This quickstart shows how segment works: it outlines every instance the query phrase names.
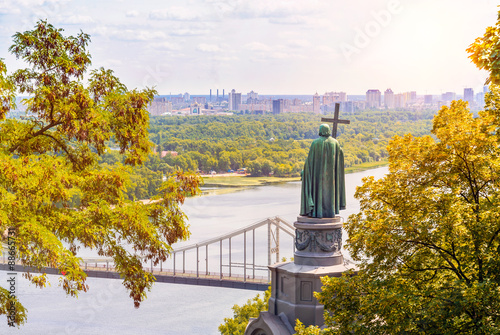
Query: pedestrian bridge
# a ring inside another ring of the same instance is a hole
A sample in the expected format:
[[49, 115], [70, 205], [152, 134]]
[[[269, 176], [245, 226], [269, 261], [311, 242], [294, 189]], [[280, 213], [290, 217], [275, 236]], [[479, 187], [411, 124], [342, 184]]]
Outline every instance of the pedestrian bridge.
[[[157, 281], [162, 282], [246, 289], [259, 290], [266, 290], [270, 282], [270, 273], [268, 266], [280, 261], [280, 257], [284, 255], [280, 250], [287, 250], [286, 255], [289, 259], [293, 256], [295, 235], [293, 226], [278, 216], [260, 221], [226, 234], [205, 241], [179, 248], [173, 250], [170, 258], [154, 267], [152, 263], [144, 263], [144, 268], [154, 274]], [[112, 258], [83, 258], [81, 266], [89, 277], [110, 278], [121, 278], [115, 270]], [[4, 247], [0, 266], [0, 270], [7, 270], [8, 255]], [[58, 270], [53, 268], [44, 268], [43, 271], [49, 274], [59, 274]], [[16, 272], [28, 270], [19, 264], [15, 268]], [[284, 238], [279, 237], [284, 233]]]

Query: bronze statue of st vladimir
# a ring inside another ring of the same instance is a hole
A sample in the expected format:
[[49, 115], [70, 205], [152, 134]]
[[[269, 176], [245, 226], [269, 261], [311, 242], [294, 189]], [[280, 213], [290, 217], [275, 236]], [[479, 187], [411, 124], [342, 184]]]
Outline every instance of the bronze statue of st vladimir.
[[343, 152], [337, 140], [330, 135], [330, 127], [326, 124], [321, 124], [319, 132], [319, 138], [313, 141], [304, 168], [302, 177], [301, 198], [301, 206], [300, 215], [315, 218], [334, 218], [339, 211], [345, 209], [346, 204], [345, 189], [344, 160]]

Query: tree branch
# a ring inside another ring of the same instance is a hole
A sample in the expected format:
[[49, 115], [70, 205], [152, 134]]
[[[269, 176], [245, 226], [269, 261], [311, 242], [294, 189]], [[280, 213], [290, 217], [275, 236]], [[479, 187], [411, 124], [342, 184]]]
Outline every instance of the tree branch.
[[60, 122], [51, 123], [48, 125], [42, 128], [30, 136], [26, 136], [15, 145], [9, 149], [9, 152], [12, 153], [21, 145], [21, 143], [25, 142], [30, 139], [32, 139], [40, 135], [44, 135], [44, 132], [56, 126], [63, 124], [63, 123], [59, 121]]

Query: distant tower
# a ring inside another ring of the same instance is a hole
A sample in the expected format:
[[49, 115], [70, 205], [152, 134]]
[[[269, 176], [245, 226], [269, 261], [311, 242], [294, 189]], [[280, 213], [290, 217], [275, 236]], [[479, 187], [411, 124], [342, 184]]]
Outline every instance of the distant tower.
[[257, 93], [252, 90], [251, 92], [247, 93], [247, 104], [259, 103], [258, 102], [258, 93]]
[[464, 91], [464, 101], [466, 101], [469, 103], [469, 107], [473, 107], [474, 105], [474, 92], [473, 88], [465, 88]]
[[225, 98], [225, 89], [223, 89], [223, 101]]
[[369, 108], [380, 108], [381, 102], [381, 93], [379, 90], [371, 89], [366, 92], [366, 96], [367, 106]]
[[394, 101], [394, 95], [393, 91], [389, 88], [384, 92], [384, 103], [386, 108], [389, 109], [394, 109], [395, 106]]
[[457, 95], [453, 92], [447, 92], [442, 94], [442, 100], [446, 102], [449, 102], [455, 100], [456, 96]]
[[273, 114], [279, 114], [283, 113], [284, 109], [284, 100], [282, 99], [272, 100], [272, 106]]
[[210, 102], [212, 102], [212, 89], [210, 89]]
[[320, 113], [320, 97], [318, 93], [316, 92], [314, 96], [313, 94], [313, 113], [318, 114]]
[[238, 111], [240, 106], [242, 102], [242, 94], [240, 93], [236, 93], [234, 89], [229, 93], [229, 99], [228, 97], [229, 103], [229, 107], [228, 105], [229, 110], [231, 110]]

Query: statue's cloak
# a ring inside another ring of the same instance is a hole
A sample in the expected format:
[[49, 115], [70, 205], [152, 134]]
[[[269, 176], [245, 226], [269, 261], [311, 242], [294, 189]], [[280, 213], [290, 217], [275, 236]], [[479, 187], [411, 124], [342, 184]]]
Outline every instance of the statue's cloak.
[[323, 124], [320, 130], [320, 138], [316, 139], [311, 145], [307, 160], [306, 159], [302, 177], [301, 200], [300, 215], [316, 218], [333, 218], [341, 210], [345, 209], [346, 204], [345, 191], [344, 159], [343, 152], [337, 140], [329, 136], [329, 127]]

